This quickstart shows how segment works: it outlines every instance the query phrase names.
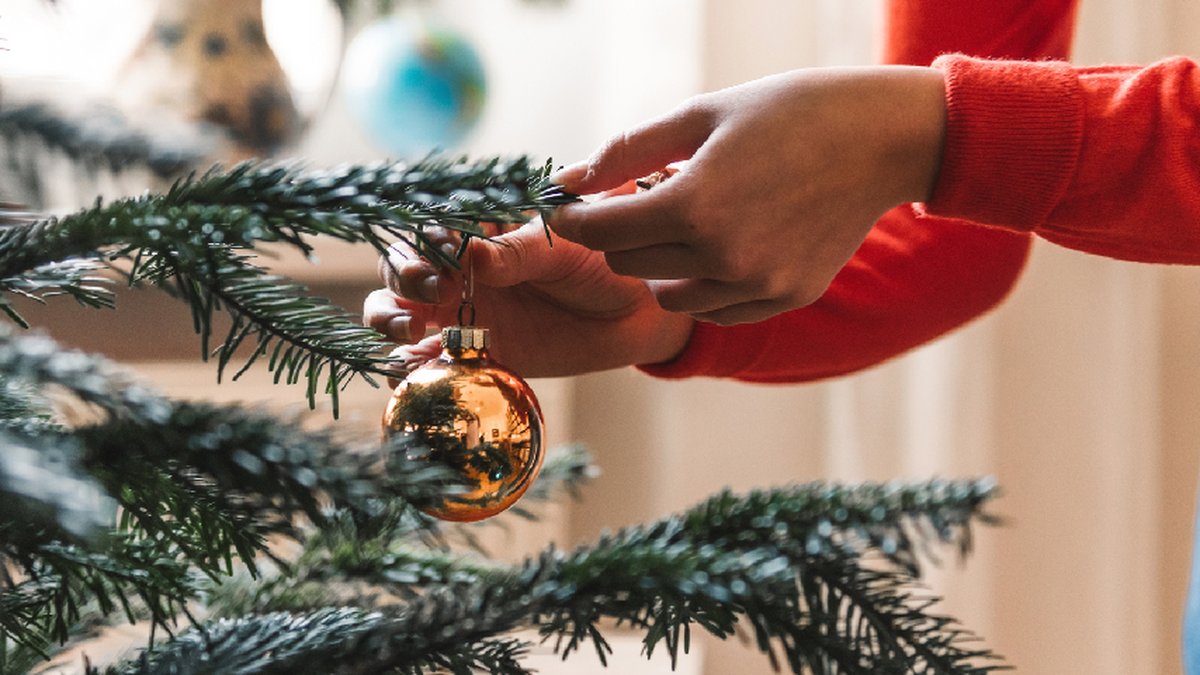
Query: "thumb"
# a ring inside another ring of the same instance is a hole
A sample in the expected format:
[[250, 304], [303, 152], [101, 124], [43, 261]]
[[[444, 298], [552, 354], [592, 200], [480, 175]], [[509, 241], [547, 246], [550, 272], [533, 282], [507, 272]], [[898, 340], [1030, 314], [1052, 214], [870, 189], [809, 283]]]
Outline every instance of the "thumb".
[[564, 258], [559, 249], [571, 244], [555, 236], [552, 247], [540, 218], [536, 218], [517, 229], [489, 239], [476, 238], [471, 241], [470, 248], [471, 264], [476, 283], [495, 287], [509, 287], [520, 283], [545, 279], [563, 263]]
[[713, 129], [715, 117], [707, 108], [695, 102], [686, 103], [667, 114], [648, 121], [610, 138], [587, 160], [563, 168], [550, 177], [551, 181], [576, 194], [591, 194], [616, 188], [627, 182], [660, 170], [670, 163], [690, 158], [704, 143]]

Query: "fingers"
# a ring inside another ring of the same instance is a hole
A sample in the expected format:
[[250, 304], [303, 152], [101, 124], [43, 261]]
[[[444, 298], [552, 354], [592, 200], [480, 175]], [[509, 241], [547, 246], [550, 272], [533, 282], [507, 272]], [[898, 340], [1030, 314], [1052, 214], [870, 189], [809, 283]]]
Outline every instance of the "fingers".
[[651, 280], [684, 279], [705, 276], [706, 272], [697, 255], [688, 247], [675, 244], [663, 244], [627, 251], [610, 252], [604, 254], [607, 265], [614, 272], [621, 275]]
[[767, 285], [761, 282], [730, 282], [707, 279], [688, 279], [669, 281], [645, 281], [661, 307], [669, 311], [687, 314], [698, 320], [724, 325], [760, 321], [780, 313], [810, 304], [820, 297], [819, 293], [810, 297], [775, 292]]
[[387, 256], [381, 256], [379, 262], [379, 276], [384, 285], [399, 296], [420, 302], [432, 304], [439, 303], [441, 296], [441, 276], [438, 269], [424, 259], [413, 257], [404, 248], [392, 245]]
[[696, 315], [715, 311], [746, 301], [747, 290], [742, 286], [737, 284], [709, 279], [688, 278], [674, 281], [646, 281], [647, 285], [661, 306], [668, 311]]
[[552, 181], [577, 194], [591, 194], [615, 188], [628, 181], [644, 176], [669, 164], [690, 157], [706, 140], [714, 125], [714, 116], [708, 108], [694, 99], [670, 112], [610, 138], [589, 159], [567, 167], [550, 177]]
[[494, 287], [508, 287], [531, 280], [541, 280], [553, 275], [554, 270], [563, 263], [566, 257], [558, 248], [565, 242], [555, 242], [553, 248], [547, 238], [545, 227], [540, 219], [536, 218], [519, 228], [488, 240], [477, 239], [471, 242], [470, 249], [471, 263], [476, 283]]
[[402, 343], [409, 343], [425, 335], [426, 325], [430, 314], [427, 308], [407, 302], [389, 289], [379, 289], [368, 294], [364, 301], [363, 312], [363, 324], [376, 330], [389, 339]]
[[[452, 285], [452, 275], [432, 263], [413, 247], [415, 242], [398, 241], [388, 246], [387, 256], [382, 256], [378, 262], [378, 272], [380, 280], [395, 293], [410, 300], [431, 304], [436, 304], [452, 296], [447, 287]], [[453, 259], [457, 255], [462, 235], [442, 227], [427, 227], [422, 232], [421, 245], [435, 247], [444, 258]]]
[[441, 351], [441, 340], [440, 335], [431, 335], [414, 344], [403, 345], [392, 351], [388, 356], [387, 370], [395, 374], [395, 377], [387, 377], [387, 384], [389, 388], [395, 388], [404, 377], [416, 368], [439, 355]]
[[732, 305], [715, 311], [698, 313], [692, 315], [696, 320], [728, 326], [738, 324], [759, 322], [794, 308], [790, 305], [784, 302], [773, 300], [760, 300]]
[[550, 218], [550, 227], [563, 238], [580, 244], [590, 249], [603, 252], [622, 251], [681, 241], [686, 228], [684, 203], [689, 185], [685, 173], [652, 190], [632, 195], [616, 196], [591, 202], [578, 202], [559, 207]]
[[[396, 342], [410, 343], [420, 339], [431, 326], [436, 327], [453, 320], [461, 296], [463, 281], [462, 274], [450, 269], [439, 270], [430, 262], [418, 256], [404, 243], [397, 243], [379, 262], [380, 277], [387, 287], [369, 294], [364, 302], [363, 322]], [[553, 281], [566, 275], [577, 258], [570, 255], [572, 250], [583, 251], [579, 247], [560, 239], [552, 249], [541, 221], [536, 219], [519, 228], [488, 240], [478, 238], [471, 240], [469, 258], [477, 294], [487, 287], [502, 288], [526, 282]]]

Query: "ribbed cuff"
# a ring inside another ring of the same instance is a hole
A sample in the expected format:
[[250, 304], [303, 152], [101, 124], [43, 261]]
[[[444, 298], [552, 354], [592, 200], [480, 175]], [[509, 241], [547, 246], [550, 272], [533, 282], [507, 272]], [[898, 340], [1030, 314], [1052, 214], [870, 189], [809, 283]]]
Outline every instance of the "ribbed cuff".
[[662, 363], [637, 365], [638, 369], [655, 377], [669, 379], [680, 379], [697, 376], [718, 377], [735, 377], [750, 367], [759, 357], [768, 332], [767, 327], [760, 324], [745, 324], [733, 326], [723, 326], [697, 321], [694, 325], [689, 341], [681, 354], [672, 361]]
[[946, 85], [947, 123], [942, 164], [932, 198], [922, 208], [932, 215], [959, 218], [1021, 230], [1031, 230], [1044, 222], [1071, 183], [1083, 138], [1083, 100], [1076, 74], [1069, 64], [1061, 62], [995, 61], [946, 54], [932, 64], [944, 72]]

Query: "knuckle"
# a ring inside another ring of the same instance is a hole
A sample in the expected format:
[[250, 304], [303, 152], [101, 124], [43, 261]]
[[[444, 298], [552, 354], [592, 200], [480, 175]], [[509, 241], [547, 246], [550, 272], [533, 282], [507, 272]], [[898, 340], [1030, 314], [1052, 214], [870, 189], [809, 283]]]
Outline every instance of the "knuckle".
[[521, 269], [530, 263], [531, 257], [531, 253], [528, 240], [521, 238], [516, 237], [505, 240], [506, 264]]
[[748, 257], [740, 250], [727, 248], [709, 247], [706, 263], [712, 277], [724, 281], [748, 281], [753, 275], [755, 267]]
[[607, 139], [588, 161], [593, 173], [606, 173], [610, 167], [622, 165], [627, 157], [631, 146], [631, 133], [626, 130]]
[[377, 268], [377, 272], [380, 282], [389, 288], [393, 288], [395, 273], [396, 275], [395, 264], [392, 260], [390, 255], [384, 256], [380, 255], [378, 259]]
[[772, 272], [764, 275], [757, 281], [756, 285], [761, 297], [768, 300], [781, 299], [800, 299], [804, 289], [794, 286], [789, 278], [783, 274], [776, 272]]
[[710, 191], [698, 190], [685, 201], [679, 202], [676, 208], [685, 231], [684, 235], [689, 242], [697, 245], [716, 248], [720, 247], [732, 250], [740, 247], [731, 246], [730, 238], [732, 233], [736, 231], [736, 221], [728, 217], [725, 212], [726, 207], [720, 199], [714, 198]]
[[397, 241], [389, 245], [385, 254], [380, 256], [377, 263], [377, 271], [380, 281], [395, 291], [399, 269], [418, 257], [409, 242]]
[[804, 307], [817, 301], [823, 294], [825, 289], [819, 285], [808, 283], [803, 279], [797, 279], [795, 275], [785, 270], [774, 270], [763, 275], [754, 281], [753, 285], [756, 296], [760, 299], [792, 308]]
[[706, 190], [698, 190], [688, 195], [688, 199], [676, 202], [673, 206], [690, 233], [694, 235], [699, 235], [707, 232], [709, 222], [711, 221], [715, 205]]
[[679, 118], [686, 119], [705, 119], [710, 117], [713, 113], [713, 94], [709, 93], [704, 93], [691, 96], [681, 102], [677, 107], [674, 114]]

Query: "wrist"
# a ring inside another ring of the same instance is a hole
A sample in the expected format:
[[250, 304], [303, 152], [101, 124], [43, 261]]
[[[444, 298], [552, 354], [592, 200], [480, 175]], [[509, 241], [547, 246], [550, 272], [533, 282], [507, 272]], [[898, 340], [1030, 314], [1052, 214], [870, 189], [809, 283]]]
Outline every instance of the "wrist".
[[928, 201], [937, 183], [945, 143], [946, 125], [946, 87], [943, 73], [938, 69], [923, 67], [896, 67], [897, 99], [897, 113], [892, 120], [900, 126], [894, 136], [898, 141], [892, 155], [900, 162], [896, 167], [900, 179], [898, 204]]
[[944, 75], [947, 117], [943, 155], [936, 186], [925, 205], [928, 213], [1028, 231], [1045, 222], [1075, 176], [1084, 136], [1084, 108], [1079, 76], [1068, 62], [995, 61], [952, 54], [939, 57], [934, 64]]

